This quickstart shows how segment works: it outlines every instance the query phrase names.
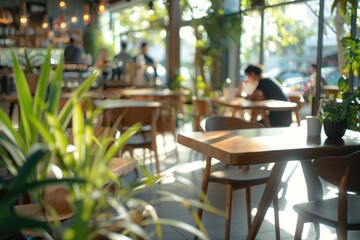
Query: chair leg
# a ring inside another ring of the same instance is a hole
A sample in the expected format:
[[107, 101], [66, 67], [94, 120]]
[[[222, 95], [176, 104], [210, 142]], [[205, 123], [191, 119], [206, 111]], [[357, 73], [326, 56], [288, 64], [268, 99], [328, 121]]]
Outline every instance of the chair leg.
[[316, 238], [314, 239], [318, 240], [320, 237], [320, 227], [318, 222], [314, 222], [314, 226], [316, 235]]
[[156, 172], [159, 176], [160, 173], [160, 165], [158, 156], [157, 149], [153, 149], [155, 157], [155, 160]]
[[294, 239], [295, 240], [301, 240], [301, 238], [303, 230], [304, 222], [304, 218], [300, 215], [298, 215], [297, 223], [296, 228]]
[[275, 230], [276, 240], [280, 240], [280, 235], [279, 218], [279, 206], [278, 199], [277, 195], [276, 195], [273, 200], [274, 215], [275, 225]]
[[227, 185], [226, 190], [227, 188], [226, 205], [226, 219], [225, 236], [225, 240], [229, 240], [230, 238], [230, 232], [231, 222], [232, 206], [232, 202], [233, 188], [231, 185]]
[[248, 187], [244, 190], [246, 190], [246, 204], [247, 218], [248, 232], [250, 229], [252, 220], [251, 217], [251, 192], [249, 187]]

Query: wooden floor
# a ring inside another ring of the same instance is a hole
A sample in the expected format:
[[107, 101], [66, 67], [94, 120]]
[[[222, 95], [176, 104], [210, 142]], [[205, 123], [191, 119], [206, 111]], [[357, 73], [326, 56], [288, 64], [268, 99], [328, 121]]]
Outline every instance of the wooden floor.
[[[189, 198], [198, 199], [198, 192], [201, 187], [203, 159], [202, 155], [191, 151], [187, 148], [178, 145], [179, 162], [177, 162], [174, 152], [174, 145], [171, 135], [166, 136], [166, 149], [167, 155], [163, 148], [160, 154], [161, 164], [161, 171], [169, 175], [165, 182], [157, 186], [151, 191], [141, 196], [145, 200], [157, 199], [156, 190], [164, 190], [178, 194], [183, 197]], [[283, 183], [279, 193], [281, 239], [293, 239], [297, 218], [297, 214], [293, 211], [292, 206], [297, 203], [302, 202], [307, 200], [306, 186], [299, 161], [295, 161], [289, 162], [282, 180]], [[247, 225], [245, 215], [245, 194], [244, 190], [239, 190], [234, 193], [233, 208], [233, 213], [231, 231], [231, 239], [246, 239], [247, 233]], [[196, 226], [189, 212], [179, 204], [175, 203], [166, 203], [155, 206], [159, 215], [164, 218], [169, 218], [184, 221]], [[211, 239], [216, 240], [224, 240], [225, 219], [219, 216], [205, 212], [203, 216], [203, 222]], [[225, 211], [225, 190], [224, 186], [214, 183], [210, 183], [208, 193], [208, 198], [211, 204], [218, 209]], [[275, 238], [273, 210], [271, 206], [256, 238], [256, 239], [267, 240]], [[174, 240], [193, 239], [193, 235], [173, 227], [167, 226], [163, 226], [164, 239]], [[254, 216], [254, 214], [263, 190], [263, 186], [252, 188], [252, 211]], [[321, 233], [320, 240], [325, 240], [336, 239], [335, 230], [321, 225]], [[309, 223], [305, 225], [303, 233], [303, 239], [315, 239], [314, 230], [312, 225]], [[349, 239], [360, 239], [360, 232], [349, 232]], [[137, 179], [133, 173], [125, 177], [128, 182]], [[148, 159], [144, 162], [148, 164], [148, 169], [154, 172], [154, 164], [149, 164], [150, 160]], [[325, 190], [329, 196], [335, 194], [334, 189], [330, 188]], [[161, 136], [158, 140], [160, 146], [164, 143]], [[218, 165], [222, 163], [214, 163]]]

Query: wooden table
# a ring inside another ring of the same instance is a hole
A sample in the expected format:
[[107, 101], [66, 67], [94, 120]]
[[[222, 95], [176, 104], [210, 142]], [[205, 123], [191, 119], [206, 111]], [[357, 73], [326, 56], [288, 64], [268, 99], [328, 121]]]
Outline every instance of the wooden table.
[[[343, 139], [337, 140], [327, 139], [324, 133], [319, 137], [308, 137], [306, 127], [268, 128], [252, 129], [232, 131], [198, 132], [184, 133], [178, 134], [178, 143], [211, 157], [231, 165], [241, 165], [270, 163], [275, 162], [269, 181], [266, 186], [255, 217], [248, 235], [248, 239], [255, 239], [263, 220], [267, 210], [278, 189], [287, 162], [293, 160], [301, 160], [305, 178], [308, 188], [309, 199], [322, 193], [317, 190], [321, 187], [318, 179], [314, 174], [311, 167], [311, 159], [318, 157], [333, 155], [346, 155], [358, 150], [360, 150], [360, 133], [347, 130]], [[204, 173], [202, 190], [207, 189], [208, 181], [211, 168], [211, 164], [206, 164]]]
[[131, 98], [129, 99], [136, 98], [140, 98], [152, 100], [157, 100], [166, 97], [177, 97], [182, 96], [186, 94], [186, 92], [180, 91], [174, 91], [169, 89], [165, 89], [145, 88], [140, 88], [136, 89], [119, 89], [115, 91], [123, 98]]
[[95, 106], [100, 107], [103, 109], [123, 108], [140, 107], [156, 107], [160, 108], [162, 103], [148, 100], [134, 100], [114, 99], [108, 99], [106, 100], [94, 100], [94, 102]]
[[[109, 91], [88, 91], [82, 95], [86, 98], [97, 99], [117, 99], [121, 97], [117, 94]], [[18, 97], [16, 93], [13, 93], [8, 95], [4, 95], [0, 98], [10, 105], [9, 108], [9, 116], [12, 117], [14, 108], [17, 103], [18, 105]], [[62, 92], [60, 98], [60, 105], [64, 105], [68, 98], [69, 99], [73, 94], [73, 92]]]
[[[228, 107], [233, 108], [233, 115], [239, 110], [250, 110], [255, 111], [261, 114], [265, 127], [271, 127], [270, 121], [267, 115], [267, 111], [299, 111], [297, 103], [292, 102], [276, 100], [270, 100], [254, 101], [243, 98], [236, 98], [232, 100], [228, 100], [220, 98], [221, 99], [215, 99], [213, 103]], [[251, 121], [256, 121], [257, 115], [252, 114]], [[300, 123], [300, 118], [296, 120]], [[296, 116], [300, 116], [300, 114], [296, 114]]]
[[136, 160], [132, 160], [120, 158], [113, 158], [109, 164], [109, 168], [113, 174], [117, 177], [120, 177], [132, 171], [137, 167], [138, 161]]

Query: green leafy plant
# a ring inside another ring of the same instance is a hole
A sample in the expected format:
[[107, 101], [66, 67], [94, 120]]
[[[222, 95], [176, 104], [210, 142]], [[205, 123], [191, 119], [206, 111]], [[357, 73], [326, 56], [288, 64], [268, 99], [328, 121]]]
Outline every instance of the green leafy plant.
[[348, 74], [353, 71], [354, 76], [358, 76], [358, 70], [360, 66], [360, 39], [356, 38], [344, 37], [342, 40], [342, 42], [344, 50], [344, 56], [347, 61], [346, 65], [344, 67], [344, 72]]
[[[118, 138], [111, 135], [106, 130], [100, 137], [95, 133], [93, 121], [100, 113], [97, 109], [93, 110], [89, 106], [84, 113], [82, 109], [83, 96], [97, 77], [92, 76], [84, 82], [72, 95], [59, 112], [59, 103], [61, 91], [62, 58], [54, 73], [51, 69], [50, 63], [51, 47], [46, 53], [44, 62], [35, 94], [31, 95], [26, 79], [15, 54], [12, 52], [15, 78], [20, 111], [19, 129], [14, 129], [11, 120], [4, 111], [0, 109], [0, 123], [2, 127], [0, 133], [0, 164], [6, 167], [13, 176], [12, 180], [0, 182], [1, 207], [0, 220], [0, 235], [12, 231], [19, 235], [20, 229], [30, 229], [47, 239], [91, 239], [102, 236], [111, 239], [123, 239], [139, 237], [150, 240], [155, 233], [158, 239], [163, 238], [161, 225], [168, 224], [185, 230], [203, 239], [208, 239], [204, 228], [198, 218], [194, 207], [201, 207], [213, 213], [221, 214], [218, 210], [197, 200], [188, 199], [169, 192], [163, 191], [158, 192], [159, 197], [152, 203], [143, 200], [137, 196], [146, 191], [151, 191], [151, 187], [160, 180], [160, 176], [153, 176], [142, 168], [143, 179], [123, 186], [109, 168], [109, 163], [126, 141], [141, 128], [139, 123], [129, 129]], [[14, 199], [25, 191], [30, 193], [33, 202], [41, 205], [45, 212], [51, 216], [55, 214], [52, 208], [43, 201], [43, 192], [45, 188], [55, 184], [61, 184], [68, 192], [67, 202], [75, 214], [63, 224], [59, 221], [43, 222], [27, 217], [16, 215], [13, 208]], [[159, 218], [152, 204], [158, 202], [167, 202], [170, 201], [177, 202], [189, 210], [200, 229], [180, 221]], [[52, 165], [58, 166], [62, 173], [62, 179], [53, 179], [49, 177], [49, 170]], [[154, 225], [156, 231], [150, 235], [143, 226]], [[111, 182], [117, 189], [112, 192], [107, 186]], [[72, 120], [72, 130], [66, 129]], [[8, 224], [6, 219], [11, 219]]]
[[30, 73], [35, 74], [39, 72], [38, 70], [39, 66], [43, 63], [44, 59], [44, 55], [39, 53], [35, 54], [30, 54], [26, 48], [24, 50], [24, 54], [19, 56], [19, 60], [22, 66], [25, 73]]
[[[30, 191], [36, 189], [42, 189], [47, 186], [62, 184], [81, 183], [85, 182], [74, 178], [54, 179], [44, 179], [38, 180], [34, 178], [33, 173], [36, 172], [42, 161], [46, 161], [51, 154], [45, 145], [39, 145], [34, 147], [27, 157], [23, 167], [19, 170], [18, 175], [14, 176], [14, 178], [7, 182], [2, 182], [0, 185], [0, 204], [2, 207], [2, 211], [0, 211], [0, 233], [19, 232], [22, 228], [35, 229], [42, 229], [50, 231], [51, 229], [48, 223], [24, 216], [17, 215], [13, 210], [14, 201], [22, 194], [26, 191]], [[2, 134], [0, 135], [1, 140], [11, 144], [7, 138]], [[14, 151], [17, 148], [13, 148]]]
[[348, 129], [360, 131], [360, 127], [358, 123], [358, 109], [360, 94], [360, 89], [356, 89], [354, 92], [350, 92], [350, 80], [343, 76], [339, 79], [338, 83], [340, 94], [340, 101], [338, 102], [335, 100], [328, 103], [323, 106], [323, 113], [321, 117], [322, 120], [329, 120], [335, 122], [345, 122]]
[[[349, 77], [341, 76], [338, 82], [338, 85], [340, 93], [340, 103], [335, 100], [323, 106], [323, 114], [320, 118], [336, 122], [345, 122], [348, 129], [360, 131], [360, 127], [358, 121], [358, 110], [360, 98], [360, 89], [358, 88], [354, 89], [350, 81], [351, 81]], [[344, 56], [346, 63], [343, 69], [345, 74], [348, 76], [352, 73], [354, 76], [358, 76], [358, 69], [360, 65], [360, 39], [353, 37], [345, 37], [341, 40], [344, 51]], [[354, 1], [344, 0], [334, 0], [332, 6], [332, 11], [338, 8], [343, 16], [350, 13], [353, 13], [356, 9]]]

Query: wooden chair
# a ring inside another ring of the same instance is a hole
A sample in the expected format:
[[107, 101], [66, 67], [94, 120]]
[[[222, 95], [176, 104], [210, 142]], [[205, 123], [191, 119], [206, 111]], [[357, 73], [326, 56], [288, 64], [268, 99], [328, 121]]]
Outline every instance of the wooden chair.
[[45, 188], [44, 193], [44, 204], [51, 207], [56, 212], [56, 216], [45, 215], [44, 208], [40, 205], [35, 203], [29, 204], [23, 204], [14, 206], [15, 211], [18, 215], [30, 217], [35, 218], [42, 221], [59, 221], [67, 219], [73, 216], [74, 213], [69, 204], [67, 200], [68, 194], [66, 189], [62, 186], [55, 186], [53, 187], [49, 187]]
[[166, 96], [158, 100], [162, 104], [157, 122], [157, 132], [162, 134], [163, 137], [164, 147], [166, 151], [166, 142], [165, 135], [166, 133], [170, 133], [173, 137], [175, 144], [175, 150], [176, 158], [179, 162], [179, 160], [176, 141], [177, 142], [176, 120], [176, 116], [178, 105], [178, 97], [176, 96]]
[[[270, 173], [264, 165], [254, 165], [241, 168], [232, 169], [227, 168], [224, 170], [215, 171], [210, 174], [209, 182], [215, 182], [226, 185], [227, 192], [226, 197], [226, 218], [225, 239], [230, 239], [230, 231], [232, 208], [232, 195], [234, 190], [242, 189], [246, 189], [246, 197], [247, 215], [248, 229], [250, 229], [251, 223], [251, 193], [250, 188], [258, 185], [265, 184], [268, 180]], [[229, 130], [256, 128], [260, 128], [264, 126], [256, 122], [247, 122], [239, 118], [219, 116], [212, 116], [204, 119], [201, 123], [201, 125], [204, 131]], [[279, 216], [278, 200], [276, 196], [273, 201], [275, 220], [276, 239], [280, 239]], [[206, 161], [211, 162], [211, 158], [207, 156]], [[199, 210], [199, 216], [201, 217], [203, 211]]]
[[[121, 107], [108, 109], [104, 109], [103, 112], [102, 126], [109, 126], [117, 128], [121, 132], [127, 129], [137, 123], [141, 123], [143, 127], [141, 131], [133, 136], [126, 144], [123, 149], [123, 151], [128, 150], [132, 156], [134, 148], [151, 149], [154, 153], [157, 174], [160, 174], [160, 169], [157, 148], [156, 133], [157, 135], [157, 121], [159, 114], [159, 107], [155, 106], [141, 106], [135, 107]], [[114, 125], [118, 123], [117, 127]]]
[[[336, 228], [337, 236], [338, 240], [343, 240], [347, 239], [347, 230], [360, 230], [360, 197], [354, 193], [360, 193], [360, 150], [354, 153], [346, 156], [333, 156], [318, 158], [313, 161], [312, 166], [316, 174], [325, 181], [338, 187], [339, 189], [338, 197], [327, 199], [315, 199], [305, 203], [296, 204], [293, 208], [298, 214], [298, 220], [294, 239], [301, 239], [304, 222], [311, 222], [315, 223], [316, 236], [319, 237], [319, 223], [327, 225]], [[348, 194], [349, 191], [353, 192], [352, 194]]]
[[299, 94], [295, 93], [291, 93], [293, 94], [288, 94], [288, 97], [289, 101], [293, 102], [297, 104], [297, 108], [294, 111], [294, 112], [298, 126], [300, 126], [301, 121], [301, 117], [300, 113], [301, 109], [305, 104], [305, 101], [303, 97], [299, 92]]
[[195, 114], [195, 116], [193, 126], [193, 130], [196, 131], [200, 131], [200, 123], [202, 119], [210, 115], [213, 111], [212, 103], [211, 102], [209, 98], [197, 98], [192, 100], [193, 107]]

